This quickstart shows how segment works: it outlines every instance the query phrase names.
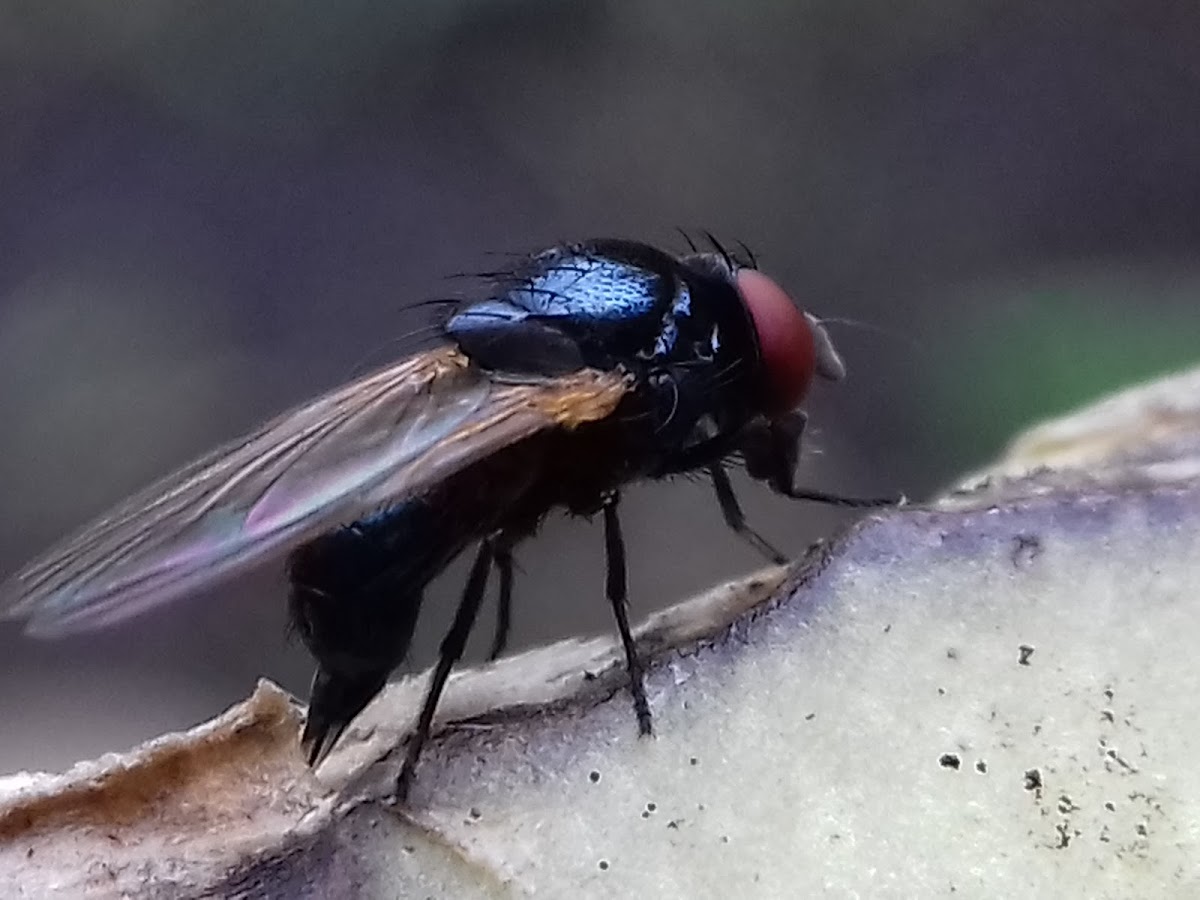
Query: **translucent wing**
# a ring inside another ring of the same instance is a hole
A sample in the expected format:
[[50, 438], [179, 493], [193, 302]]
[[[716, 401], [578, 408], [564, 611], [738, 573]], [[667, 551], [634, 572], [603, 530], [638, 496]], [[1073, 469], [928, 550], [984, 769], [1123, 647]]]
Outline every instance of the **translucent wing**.
[[445, 348], [418, 354], [282, 415], [253, 434], [217, 450], [139, 494], [52, 549], [0, 587], [0, 618], [28, 618], [27, 631], [41, 635], [57, 635], [113, 622], [172, 599], [287, 549], [329, 528], [355, 521], [387, 504], [417, 494], [478, 459], [546, 428], [574, 426], [609, 415], [626, 391], [626, 381], [618, 374], [587, 370], [544, 382], [515, 384], [496, 381], [473, 366], [455, 349]]

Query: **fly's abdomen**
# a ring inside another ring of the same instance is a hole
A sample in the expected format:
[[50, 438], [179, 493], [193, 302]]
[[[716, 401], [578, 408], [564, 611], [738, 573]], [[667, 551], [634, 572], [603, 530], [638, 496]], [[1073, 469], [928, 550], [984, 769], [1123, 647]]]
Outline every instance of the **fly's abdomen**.
[[324, 756], [350, 721], [367, 705], [406, 656], [419, 613], [425, 586], [461, 551], [465, 537], [444, 527], [444, 516], [431, 504], [416, 500], [321, 536], [297, 548], [289, 558], [290, 595], [289, 610], [294, 627], [318, 662], [303, 740], [311, 762]]

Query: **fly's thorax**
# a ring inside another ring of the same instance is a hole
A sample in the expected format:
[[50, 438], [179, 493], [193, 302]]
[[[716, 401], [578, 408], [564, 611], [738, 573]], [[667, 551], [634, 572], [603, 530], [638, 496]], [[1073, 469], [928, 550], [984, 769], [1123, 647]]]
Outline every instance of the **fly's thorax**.
[[488, 298], [462, 306], [445, 324], [445, 332], [477, 365], [496, 372], [553, 377], [584, 368], [638, 372], [670, 366], [720, 366], [723, 381], [741, 377], [758, 363], [760, 355], [754, 336], [754, 325], [736, 285], [736, 265], [716, 254], [672, 255], [642, 243], [620, 240], [595, 240], [555, 248], [532, 257], [512, 272], [499, 275]]
[[[628, 373], [633, 387], [623, 404], [621, 431], [630, 456], [646, 462], [649, 470], [670, 468], [700, 445], [731, 441], [749, 421], [775, 407], [780, 372], [791, 374], [780, 362], [787, 343], [774, 340], [774, 377], [766, 365], [760, 331], [784, 319], [764, 300], [760, 282], [770, 283], [765, 275], [751, 281], [753, 298], [742, 289], [740, 275], [749, 264], [723, 251], [676, 256], [644, 244], [619, 240], [597, 240], [555, 248], [534, 256], [510, 273], [499, 275], [489, 298], [463, 307], [447, 322], [446, 332], [478, 366], [501, 375], [559, 379], [585, 368]], [[757, 300], [757, 318], [749, 300]]]
[[698, 255], [681, 261], [678, 288], [668, 313], [664, 316], [653, 352], [646, 355], [642, 378], [644, 389], [654, 396], [655, 428], [664, 444], [670, 444], [676, 453], [688, 453], [695, 445], [731, 438], [761, 410], [762, 362], [753, 322], [741, 300], [730, 269], [707, 256]]
[[488, 299], [465, 305], [446, 322], [445, 333], [482, 367], [499, 372], [556, 376], [587, 367], [610, 370], [650, 351], [679, 286], [676, 258], [646, 245], [621, 240], [601, 240], [559, 247], [536, 255], [510, 273], [501, 273]]

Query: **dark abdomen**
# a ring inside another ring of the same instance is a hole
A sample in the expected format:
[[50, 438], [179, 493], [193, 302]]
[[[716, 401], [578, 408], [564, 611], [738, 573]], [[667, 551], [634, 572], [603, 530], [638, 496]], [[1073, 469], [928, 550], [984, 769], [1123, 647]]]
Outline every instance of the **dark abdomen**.
[[498, 530], [516, 526], [515, 516], [529, 507], [530, 499], [544, 511], [551, 505], [537, 488], [547, 441], [534, 439], [504, 449], [435, 485], [429, 492], [314, 539], [294, 550], [289, 559], [290, 611], [294, 626], [321, 666], [344, 673], [396, 667], [407, 651], [425, 588], [466, 546]]
[[288, 563], [291, 583], [290, 608], [293, 624], [320, 665], [349, 672], [364, 668], [395, 667], [407, 651], [415, 625], [425, 585], [453, 559], [469, 539], [444, 526], [445, 513], [424, 500], [414, 500], [317, 538], [294, 550]]
[[424, 586], [458, 554], [470, 537], [448, 527], [443, 509], [422, 499], [406, 502], [370, 518], [325, 534], [297, 548], [289, 557], [289, 612], [293, 626], [317, 661], [302, 742], [311, 764], [323, 758], [349, 723], [381, 689], [407, 653], [420, 610]]
[[406, 655], [419, 614], [424, 588], [469, 544], [499, 533], [510, 546], [534, 531], [547, 512], [560, 505], [578, 513], [598, 510], [600, 498], [637, 468], [617, 446], [625, 429], [609, 426], [547, 432], [503, 449], [442, 481], [424, 495], [314, 539], [296, 549], [289, 558], [290, 614], [295, 628], [318, 663], [303, 740], [311, 760], [319, 759], [341, 732], [379, 690]]

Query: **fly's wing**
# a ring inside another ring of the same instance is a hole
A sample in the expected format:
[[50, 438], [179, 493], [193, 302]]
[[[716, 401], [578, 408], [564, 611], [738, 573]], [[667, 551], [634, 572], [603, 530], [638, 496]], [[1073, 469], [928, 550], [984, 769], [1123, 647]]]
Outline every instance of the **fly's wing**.
[[454, 348], [444, 348], [415, 355], [283, 415], [241, 440], [231, 443], [149, 488], [49, 551], [0, 588], [0, 618], [28, 618], [27, 631], [44, 636], [64, 634], [113, 622], [173, 599], [291, 547], [329, 528], [352, 522], [388, 504], [415, 495], [488, 454], [545, 429], [574, 426], [608, 416], [628, 389], [626, 379], [615, 373], [587, 370], [535, 383], [508, 384], [491, 379]]

